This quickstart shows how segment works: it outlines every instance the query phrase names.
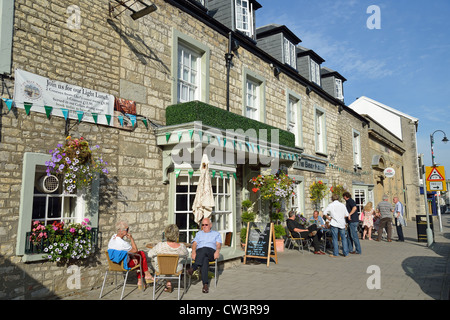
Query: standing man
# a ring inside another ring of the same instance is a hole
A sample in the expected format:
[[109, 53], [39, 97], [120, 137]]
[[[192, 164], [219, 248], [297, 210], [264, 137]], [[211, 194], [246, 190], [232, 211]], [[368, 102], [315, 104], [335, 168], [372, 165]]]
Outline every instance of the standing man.
[[222, 240], [219, 232], [211, 230], [212, 224], [209, 218], [203, 218], [201, 226], [202, 230], [198, 232], [192, 242], [192, 260], [195, 260], [195, 263], [187, 271], [189, 275], [192, 275], [195, 270], [199, 267], [201, 268], [201, 276], [203, 285], [202, 292], [207, 293], [209, 292], [208, 285], [208, 274], [209, 262], [219, 258], [220, 249], [221, 249]]
[[[357, 210], [356, 202], [351, 198], [351, 194], [348, 192], [343, 193], [343, 197], [346, 201], [346, 208], [349, 214], [348, 217], [348, 246], [350, 253], [355, 254], [361, 254], [361, 248], [358, 236], [358, 232], [357, 229], [359, 225], [359, 214]], [[355, 251], [353, 251], [353, 244], [355, 248]]]
[[338, 257], [339, 255], [338, 234], [340, 234], [343, 249], [343, 253], [344, 257], [348, 256], [348, 244], [345, 238], [345, 229], [346, 223], [345, 218], [348, 217], [348, 212], [345, 205], [339, 201], [338, 195], [332, 194], [332, 203], [327, 206], [323, 213], [324, 215], [327, 214], [331, 216], [331, 228], [333, 247], [333, 253], [330, 257]]
[[378, 237], [375, 241], [381, 241], [383, 231], [383, 227], [387, 232], [387, 240], [388, 242], [392, 242], [391, 238], [392, 232], [392, 214], [394, 210], [392, 205], [388, 201], [388, 197], [387, 195], [383, 195], [383, 199], [377, 206], [377, 213], [380, 217], [380, 221], [379, 226], [377, 231], [378, 233]]
[[403, 215], [404, 213], [403, 204], [400, 202], [398, 197], [393, 197], [393, 201], [395, 205], [394, 213], [394, 217], [398, 239], [397, 241], [404, 242], [404, 238], [402, 228], [405, 224], [404, 216]]

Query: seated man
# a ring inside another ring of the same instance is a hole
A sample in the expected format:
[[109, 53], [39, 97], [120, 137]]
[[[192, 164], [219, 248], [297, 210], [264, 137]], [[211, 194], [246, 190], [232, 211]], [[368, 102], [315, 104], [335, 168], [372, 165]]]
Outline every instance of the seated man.
[[325, 221], [323, 219], [319, 214], [319, 211], [315, 210], [314, 209], [313, 216], [309, 219], [310, 225], [315, 224], [317, 225], [317, 233], [319, 241], [320, 241], [322, 237], [327, 230], [325, 225]]
[[209, 218], [204, 218], [202, 221], [202, 230], [198, 232], [192, 242], [192, 253], [191, 257], [195, 262], [192, 267], [187, 270], [188, 274], [191, 275], [199, 266], [201, 269], [201, 276], [203, 285], [202, 292], [207, 293], [209, 292], [208, 287], [208, 274], [209, 262], [219, 258], [219, 254], [222, 242], [219, 232], [211, 230], [212, 224]]
[[293, 238], [306, 238], [304, 239], [312, 238], [313, 240], [314, 254], [326, 254], [320, 250], [320, 243], [317, 234], [317, 225], [313, 224], [306, 229], [303, 229], [299, 222], [295, 221], [295, 214], [292, 210], [289, 214], [289, 218], [286, 220], [287, 226]]

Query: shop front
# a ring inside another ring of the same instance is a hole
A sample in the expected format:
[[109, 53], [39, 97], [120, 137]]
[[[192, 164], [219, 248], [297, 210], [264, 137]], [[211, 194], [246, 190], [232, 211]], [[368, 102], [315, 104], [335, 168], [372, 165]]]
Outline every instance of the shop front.
[[[257, 202], [248, 183], [252, 177], [262, 173], [276, 173], [280, 168], [289, 166], [300, 157], [301, 149], [283, 145], [279, 141], [290, 141], [285, 137], [294, 138], [289, 133], [240, 116], [199, 102], [171, 106], [167, 110], [167, 126], [157, 128], [157, 144], [162, 150], [162, 175], [164, 183], [169, 185], [169, 204], [168, 223], [176, 223], [180, 230], [180, 241], [191, 242], [199, 228], [194, 219], [192, 208], [200, 175], [200, 164], [204, 154], [208, 155], [211, 181], [215, 203], [211, 217], [213, 228], [222, 235], [223, 246], [220, 260], [227, 260], [240, 257], [244, 254], [240, 246], [241, 212], [241, 203], [245, 199]], [[177, 118], [177, 123], [171, 123], [171, 118], [175, 112], [186, 116]], [[195, 108], [201, 108], [195, 112], [195, 122], [187, 116]], [[209, 110], [213, 110], [216, 115], [213, 119], [205, 117]], [[227, 121], [227, 116], [233, 124]]]

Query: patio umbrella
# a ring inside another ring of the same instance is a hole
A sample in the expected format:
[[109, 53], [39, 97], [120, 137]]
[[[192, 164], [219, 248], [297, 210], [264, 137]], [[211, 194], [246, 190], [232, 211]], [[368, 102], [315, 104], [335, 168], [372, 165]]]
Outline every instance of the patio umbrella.
[[192, 207], [193, 212], [195, 221], [200, 225], [203, 218], [210, 218], [212, 211], [212, 209], [215, 205], [212, 189], [211, 179], [209, 171], [209, 160], [206, 154], [203, 154], [200, 169], [200, 176], [198, 185], [196, 193]]

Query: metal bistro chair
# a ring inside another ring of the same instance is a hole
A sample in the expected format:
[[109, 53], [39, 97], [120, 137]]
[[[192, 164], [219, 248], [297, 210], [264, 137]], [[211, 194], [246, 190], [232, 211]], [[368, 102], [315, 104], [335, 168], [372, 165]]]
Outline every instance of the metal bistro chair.
[[185, 292], [186, 286], [186, 273], [185, 275], [186, 267], [186, 260], [183, 264], [183, 270], [177, 271], [178, 262], [180, 258], [180, 255], [166, 254], [158, 254], [157, 258], [159, 269], [159, 271], [155, 271], [154, 277], [153, 296], [153, 300], [155, 300], [155, 297], [157, 281], [161, 279], [178, 279], [178, 300], [180, 300], [180, 293], [181, 277], [184, 272], [184, 282], [183, 293]]
[[293, 246], [294, 246], [294, 242], [298, 244], [299, 248], [299, 252], [301, 249], [302, 254], [304, 254], [303, 241], [305, 241], [308, 249], [308, 251], [310, 251], [310, 247], [311, 239], [301, 238], [303, 237], [297, 238], [293, 237], [291, 232], [286, 226], [286, 234], [288, 235], [289, 243], [288, 249], [290, 249], [292, 245]]
[[[209, 262], [208, 270], [210, 268], [214, 268], [214, 281], [215, 287], [217, 287], [218, 275], [218, 259], [214, 259], [216, 260]], [[195, 263], [195, 262], [196, 261], [191, 259], [191, 266]]]
[[135, 257], [139, 259], [139, 263], [130, 269], [128, 270], [124, 268], [124, 260], [122, 260], [120, 264], [118, 263], [113, 262], [110, 258], [107, 250], [104, 250], [108, 263], [108, 269], [107, 269], [105, 274], [103, 283], [99, 298], [100, 299], [101, 299], [107, 276], [109, 272], [114, 272], [115, 276], [115, 284], [117, 289], [117, 273], [122, 273], [120, 274], [126, 273], [125, 276], [122, 291], [120, 300], [122, 300], [126, 283], [128, 277], [128, 273], [135, 270], [139, 268], [140, 270], [141, 275], [141, 279], [144, 279], [141, 266], [142, 264], [141, 257], [138, 255], [129, 255], [129, 259], [131, 256]]

